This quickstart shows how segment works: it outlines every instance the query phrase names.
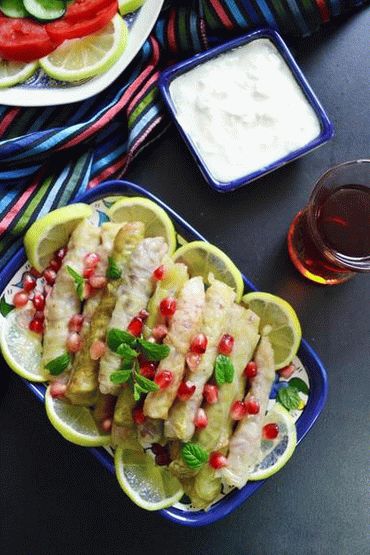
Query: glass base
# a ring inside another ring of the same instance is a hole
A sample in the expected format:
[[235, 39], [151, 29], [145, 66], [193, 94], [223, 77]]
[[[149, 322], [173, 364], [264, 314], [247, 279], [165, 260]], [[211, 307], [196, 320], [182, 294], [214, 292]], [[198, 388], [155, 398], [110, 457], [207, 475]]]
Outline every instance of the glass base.
[[292, 223], [289, 229], [287, 238], [289, 255], [294, 265], [301, 274], [308, 279], [322, 285], [334, 285], [342, 283], [348, 280], [355, 275], [355, 273], [335, 265], [329, 261], [325, 259], [312, 240], [310, 235], [306, 218], [307, 216], [307, 208], [297, 214]]

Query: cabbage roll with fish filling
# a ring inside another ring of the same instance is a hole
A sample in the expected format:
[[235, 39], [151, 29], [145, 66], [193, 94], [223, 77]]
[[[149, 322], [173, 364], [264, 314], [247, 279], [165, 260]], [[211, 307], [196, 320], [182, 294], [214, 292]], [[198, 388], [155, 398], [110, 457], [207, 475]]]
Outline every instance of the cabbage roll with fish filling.
[[144, 415], [153, 418], [167, 419], [168, 412], [177, 394], [177, 391], [185, 371], [185, 358], [190, 346], [191, 339], [200, 329], [205, 301], [205, 294], [203, 281], [201, 277], [194, 277], [185, 283], [179, 294], [176, 311], [172, 317], [169, 327], [169, 332], [164, 341], [165, 344], [169, 346], [170, 350], [169, 356], [160, 362], [156, 375], [165, 370], [171, 371], [172, 375], [172, 381], [167, 387], [148, 394], [144, 403]]
[[74, 230], [69, 241], [67, 253], [57, 274], [55, 282], [50, 294], [46, 299], [45, 310], [45, 329], [43, 339], [43, 350], [42, 363], [45, 374], [45, 379], [49, 380], [56, 379], [45, 367], [48, 363], [61, 356], [66, 354], [66, 344], [69, 332], [68, 327], [69, 320], [81, 310], [81, 302], [74, 280], [68, 271], [68, 266], [82, 276], [85, 256], [96, 249], [100, 242], [101, 229], [84, 220]]
[[165, 435], [172, 438], [176, 437], [186, 442], [190, 440], [193, 435], [195, 430], [194, 419], [203, 399], [203, 390], [204, 386], [212, 375], [216, 358], [218, 353], [218, 344], [221, 337], [226, 331], [229, 321], [229, 312], [235, 300], [235, 294], [233, 290], [224, 283], [210, 278], [211, 286], [207, 289], [205, 297], [205, 305], [202, 322], [201, 331], [207, 337], [207, 347], [205, 353], [202, 355], [200, 363], [194, 370], [188, 370], [186, 376], [185, 380], [189, 380], [196, 388], [190, 399], [186, 401], [176, 400], [170, 411], [168, 419], [165, 424]]
[[[108, 328], [110, 329], [115, 328], [126, 330], [130, 322], [141, 310], [146, 309], [149, 299], [152, 294], [154, 286], [154, 282], [152, 278], [152, 273], [161, 263], [167, 251], [168, 247], [163, 237], [149, 237], [141, 241], [131, 255], [126, 276], [124, 278], [117, 292], [117, 302], [115, 307]], [[122, 386], [113, 384], [110, 378], [113, 372], [119, 370], [121, 363], [121, 358], [107, 347], [107, 351], [100, 361], [99, 382], [99, 386], [102, 393], [118, 394]]]
[[133, 419], [132, 412], [136, 403], [132, 392], [130, 388], [127, 384], [124, 384], [118, 396], [115, 408], [112, 429], [112, 445], [115, 447], [122, 445], [127, 447], [137, 445], [137, 430]]
[[230, 441], [228, 459], [228, 466], [219, 471], [220, 474], [227, 484], [241, 488], [247, 483], [249, 476], [256, 464], [260, 461], [261, 453], [262, 428], [271, 389], [275, 377], [274, 358], [274, 353], [270, 342], [267, 337], [262, 337], [254, 358], [257, 368], [257, 375], [251, 381], [251, 385], [245, 400], [246, 401], [252, 398], [259, 402], [260, 408], [258, 414], [250, 414], [244, 417], [239, 423]]

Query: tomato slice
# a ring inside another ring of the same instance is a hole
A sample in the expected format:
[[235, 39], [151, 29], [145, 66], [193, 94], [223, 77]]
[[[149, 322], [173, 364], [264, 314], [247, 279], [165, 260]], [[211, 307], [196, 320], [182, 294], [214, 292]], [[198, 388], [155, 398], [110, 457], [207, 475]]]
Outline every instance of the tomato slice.
[[67, 9], [65, 16], [69, 21], [80, 21], [83, 19], [94, 18], [97, 14], [99, 12], [111, 4], [113, 0], [75, 0]]
[[21, 18], [12, 18], [0, 17], [0, 58], [7, 60], [29, 62], [40, 58], [48, 54], [55, 49], [55, 47], [46, 31], [44, 26], [29, 19]]
[[61, 44], [63, 41], [83, 37], [94, 33], [106, 26], [117, 12], [118, 8], [117, 0], [109, 3], [110, 4], [100, 11], [92, 18], [75, 21], [69, 20], [67, 16], [60, 20], [47, 24], [45, 28], [51, 40], [56, 44]]

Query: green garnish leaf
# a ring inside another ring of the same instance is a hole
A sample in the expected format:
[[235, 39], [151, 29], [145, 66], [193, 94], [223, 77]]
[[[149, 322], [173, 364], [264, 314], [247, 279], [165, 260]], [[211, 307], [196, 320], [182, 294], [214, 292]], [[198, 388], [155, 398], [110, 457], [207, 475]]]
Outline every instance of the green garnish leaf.
[[143, 376], [137, 372], [135, 372], [135, 379], [136, 383], [140, 386], [144, 393], [145, 392], [153, 392], [158, 390], [159, 386], [153, 381]]
[[296, 377], [289, 380], [289, 386], [295, 387], [298, 391], [303, 393], [306, 395], [310, 394], [309, 393], [309, 388], [305, 382], [301, 379]]
[[128, 381], [131, 375], [131, 369], [129, 370], [121, 370], [114, 372], [110, 375], [110, 380], [112, 383], [117, 385], [125, 383]]
[[134, 397], [135, 401], [139, 401], [142, 393], [146, 393], [138, 383], [135, 383], [134, 386]]
[[288, 410], [294, 410], [298, 408], [301, 402], [298, 389], [289, 385], [289, 386], [285, 388], [281, 388], [278, 392], [277, 397], [278, 401]]
[[85, 281], [83, 277], [70, 266], [68, 264], [66, 267], [68, 272], [74, 281], [76, 290], [78, 296], [81, 301], [83, 300], [84, 289], [84, 285]]
[[215, 370], [215, 378], [218, 385], [222, 385], [225, 383], [232, 383], [234, 376], [235, 370], [230, 358], [230, 357], [220, 354], [216, 357]]
[[136, 338], [128, 332], [116, 328], [112, 328], [108, 330], [107, 338], [107, 342], [109, 347], [111, 351], [116, 352], [119, 346], [123, 343], [125, 343], [132, 347], [136, 344]]
[[138, 356], [138, 353], [127, 344], [125, 343], [121, 343], [118, 347], [115, 352], [127, 361], [131, 361]]
[[108, 257], [108, 267], [106, 273], [106, 277], [110, 279], [115, 280], [120, 278], [122, 274], [122, 271], [118, 266], [113, 257]]
[[204, 463], [208, 461], [208, 454], [206, 450], [199, 445], [194, 443], [186, 443], [181, 450], [181, 454], [182, 458], [188, 467], [196, 470], [200, 468]]
[[4, 296], [2, 296], [0, 300], [0, 314], [4, 317], [6, 317], [15, 307], [12, 305], [6, 302]]
[[71, 362], [71, 357], [69, 353], [65, 353], [48, 362], [45, 366], [45, 368], [49, 371], [51, 375], [56, 376], [60, 374], [66, 369], [67, 369]]
[[159, 361], [166, 358], [169, 355], [170, 349], [167, 345], [163, 344], [159, 344], [153, 343], [144, 339], [138, 339], [138, 343], [141, 350], [145, 358], [149, 361]]

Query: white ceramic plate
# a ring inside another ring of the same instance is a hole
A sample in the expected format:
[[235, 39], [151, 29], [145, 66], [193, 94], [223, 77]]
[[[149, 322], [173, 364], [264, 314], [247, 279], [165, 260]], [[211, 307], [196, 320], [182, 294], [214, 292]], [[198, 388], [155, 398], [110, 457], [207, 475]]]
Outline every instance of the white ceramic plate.
[[129, 28], [129, 38], [127, 48], [118, 62], [105, 73], [85, 82], [71, 83], [56, 81], [48, 77], [40, 70], [24, 83], [8, 89], [0, 89], [0, 104], [15, 106], [45, 106], [67, 104], [83, 100], [100, 92], [110, 85], [126, 68], [141, 48], [152, 29], [159, 15], [164, 0], [146, 0], [141, 9], [125, 17], [126, 22]]

